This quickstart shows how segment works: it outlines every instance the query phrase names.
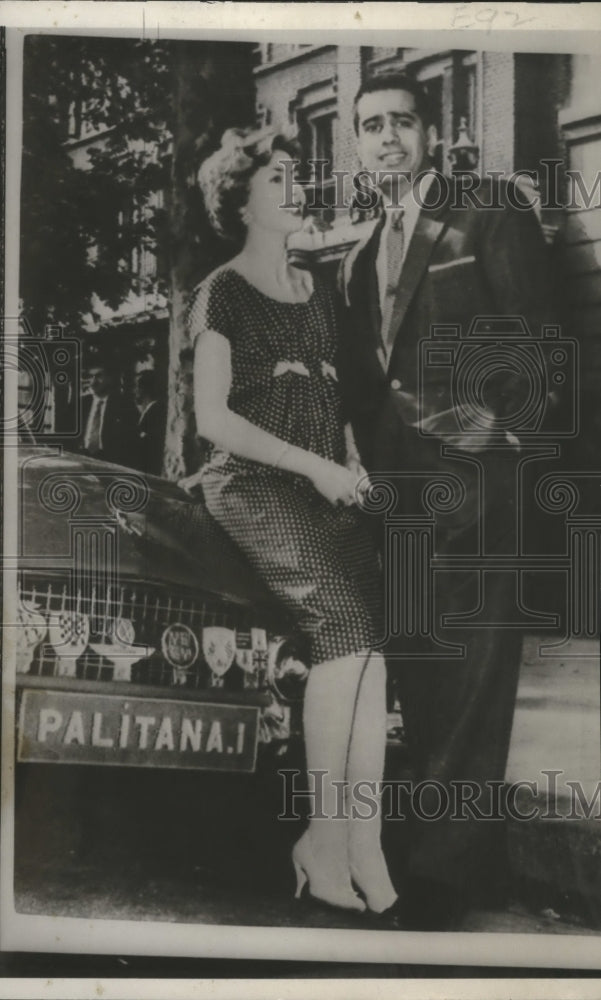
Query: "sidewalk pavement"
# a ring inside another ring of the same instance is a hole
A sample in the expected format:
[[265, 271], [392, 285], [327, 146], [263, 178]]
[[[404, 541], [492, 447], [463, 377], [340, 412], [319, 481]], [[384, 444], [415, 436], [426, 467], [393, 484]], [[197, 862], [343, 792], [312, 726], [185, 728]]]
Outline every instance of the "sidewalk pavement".
[[[516, 800], [521, 813], [535, 812], [535, 817], [528, 820], [513, 819], [510, 824], [510, 864], [516, 894], [555, 919], [570, 914], [581, 915], [590, 926], [601, 927], [601, 773], [599, 641], [595, 639], [574, 639], [554, 648], [549, 638], [529, 637], [525, 643], [507, 774], [508, 783], [533, 782], [534, 786], [521, 788]], [[571, 787], [570, 782], [578, 783], [578, 790]]]

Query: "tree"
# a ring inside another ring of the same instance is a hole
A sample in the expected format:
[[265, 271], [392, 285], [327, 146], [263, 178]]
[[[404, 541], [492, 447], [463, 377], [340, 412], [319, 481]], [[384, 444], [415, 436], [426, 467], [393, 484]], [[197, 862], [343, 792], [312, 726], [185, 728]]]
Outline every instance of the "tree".
[[214, 233], [207, 219], [196, 177], [201, 162], [213, 151], [225, 129], [233, 125], [244, 125], [255, 120], [255, 95], [252, 83], [252, 48], [246, 44], [187, 43], [181, 43], [178, 59], [172, 62], [173, 76], [171, 90], [173, 104], [171, 122], [173, 141], [166, 219], [169, 230], [166, 242], [170, 249], [169, 292], [171, 314], [170, 329], [168, 415], [165, 470], [169, 478], [177, 478], [187, 470], [198, 466], [200, 453], [192, 411], [192, 352], [184, 320], [186, 299], [192, 286], [232, 251]]
[[[132, 287], [131, 257], [134, 249], [146, 248], [158, 256], [158, 274], [152, 278], [168, 296], [170, 311], [169, 358], [169, 410], [164, 469], [171, 478], [184, 473], [186, 463], [197, 460], [198, 451], [191, 410], [190, 348], [183, 319], [186, 298], [193, 285], [229, 253], [208, 225], [195, 177], [201, 161], [214, 149], [224, 128], [251, 123], [256, 115], [250, 43], [155, 41], [119, 38], [30, 36], [25, 43], [21, 237], [21, 295], [25, 315], [37, 333], [49, 322], [62, 324], [77, 334], [93, 312], [94, 295], [113, 309], [125, 301]], [[164, 206], [157, 205], [156, 192], [164, 192]], [[74, 164], [74, 149], [86, 163]]]

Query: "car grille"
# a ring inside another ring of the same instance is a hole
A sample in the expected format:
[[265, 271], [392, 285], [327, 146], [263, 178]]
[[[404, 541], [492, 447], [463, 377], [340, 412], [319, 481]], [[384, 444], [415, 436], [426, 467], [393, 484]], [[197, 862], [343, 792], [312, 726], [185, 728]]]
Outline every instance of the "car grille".
[[[268, 644], [273, 638], [253, 608], [231, 604], [208, 595], [173, 590], [161, 585], [133, 583], [115, 588], [96, 589], [92, 580], [75, 589], [68, 581], [25, 574], [20, 583], [20, 596], [17, 670], [30, 676], [70, 676], [85, 680], [130, 682], [137, 684], [195, 689], [220, 688], [232, 690], [263, 687], [266, 682]], [[230, 644], [217, 665], [209, 649], [225, 642]], [[174, 631], [176, 647], [166, 645], [166, 636]], [[231, 658], [232, 645], [235, 649], [233, 660], [224, 670], [225, 663]], [[184, 654], [180, 653], [183, 638]]]

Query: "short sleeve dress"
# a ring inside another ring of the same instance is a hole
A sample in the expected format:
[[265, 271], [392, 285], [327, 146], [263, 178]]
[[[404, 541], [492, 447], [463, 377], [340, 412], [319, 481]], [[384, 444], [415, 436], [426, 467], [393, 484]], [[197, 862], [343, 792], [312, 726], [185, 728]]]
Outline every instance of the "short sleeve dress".
[[[245, 554], [270, 589], [293, 616], [308, 644], [312, 663], [323, 662], [371, 647], [378, 637], [381, 602], [379, 567], [375, 548], [363, 514], [357, 507], [334, 506], [320, 494], [307, 478], [213, 448], [202, 470], [201, 482], [207, 508]], [[225, 336], [230, 343], [232, 379], [228, 405], [233, 412], [284, 441], [338, 463], [344, 463], [346, 451], [343, 416], [335, 366], [338, 336], [333, 295], [322, 281], [315, 279], [312, 295], [307, 302], [286, 303], [265, 295], [232, 267], [224, 266], [211, 273], [193, 292], [188, 311], [189, 333], [194, 340], [206, 328]]]

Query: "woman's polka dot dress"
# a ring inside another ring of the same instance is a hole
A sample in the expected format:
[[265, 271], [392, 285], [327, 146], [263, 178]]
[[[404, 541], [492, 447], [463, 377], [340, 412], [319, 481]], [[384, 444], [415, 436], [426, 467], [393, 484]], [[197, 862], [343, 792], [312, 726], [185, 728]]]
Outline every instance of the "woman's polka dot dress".
[[[309, 640], [312, 663], [319, 663], [373, 646], [380, 603], [380, 577], [376, 553], [362, 513], [355, 507], [334, 506], [319, 494], [307, 478], [213, 449], [201, 475], [206, 507], [242, 550], [275, 595], [295, 617], [299, 631]], [[217, 269], [194, 290], [188, 313], [190, 334], [194, 338], [206, 328], [224, 335], [230, 343], [232, 376], [228, 407], [255, 425], [289, 443], [333, 461], [344, 464], [346, 451], [342, 409], [335, 367], [337, 344], [336, 319], [332, 292], [317, 278], [309, 301], [289, 304], [266, 296], [231, 266]]]

